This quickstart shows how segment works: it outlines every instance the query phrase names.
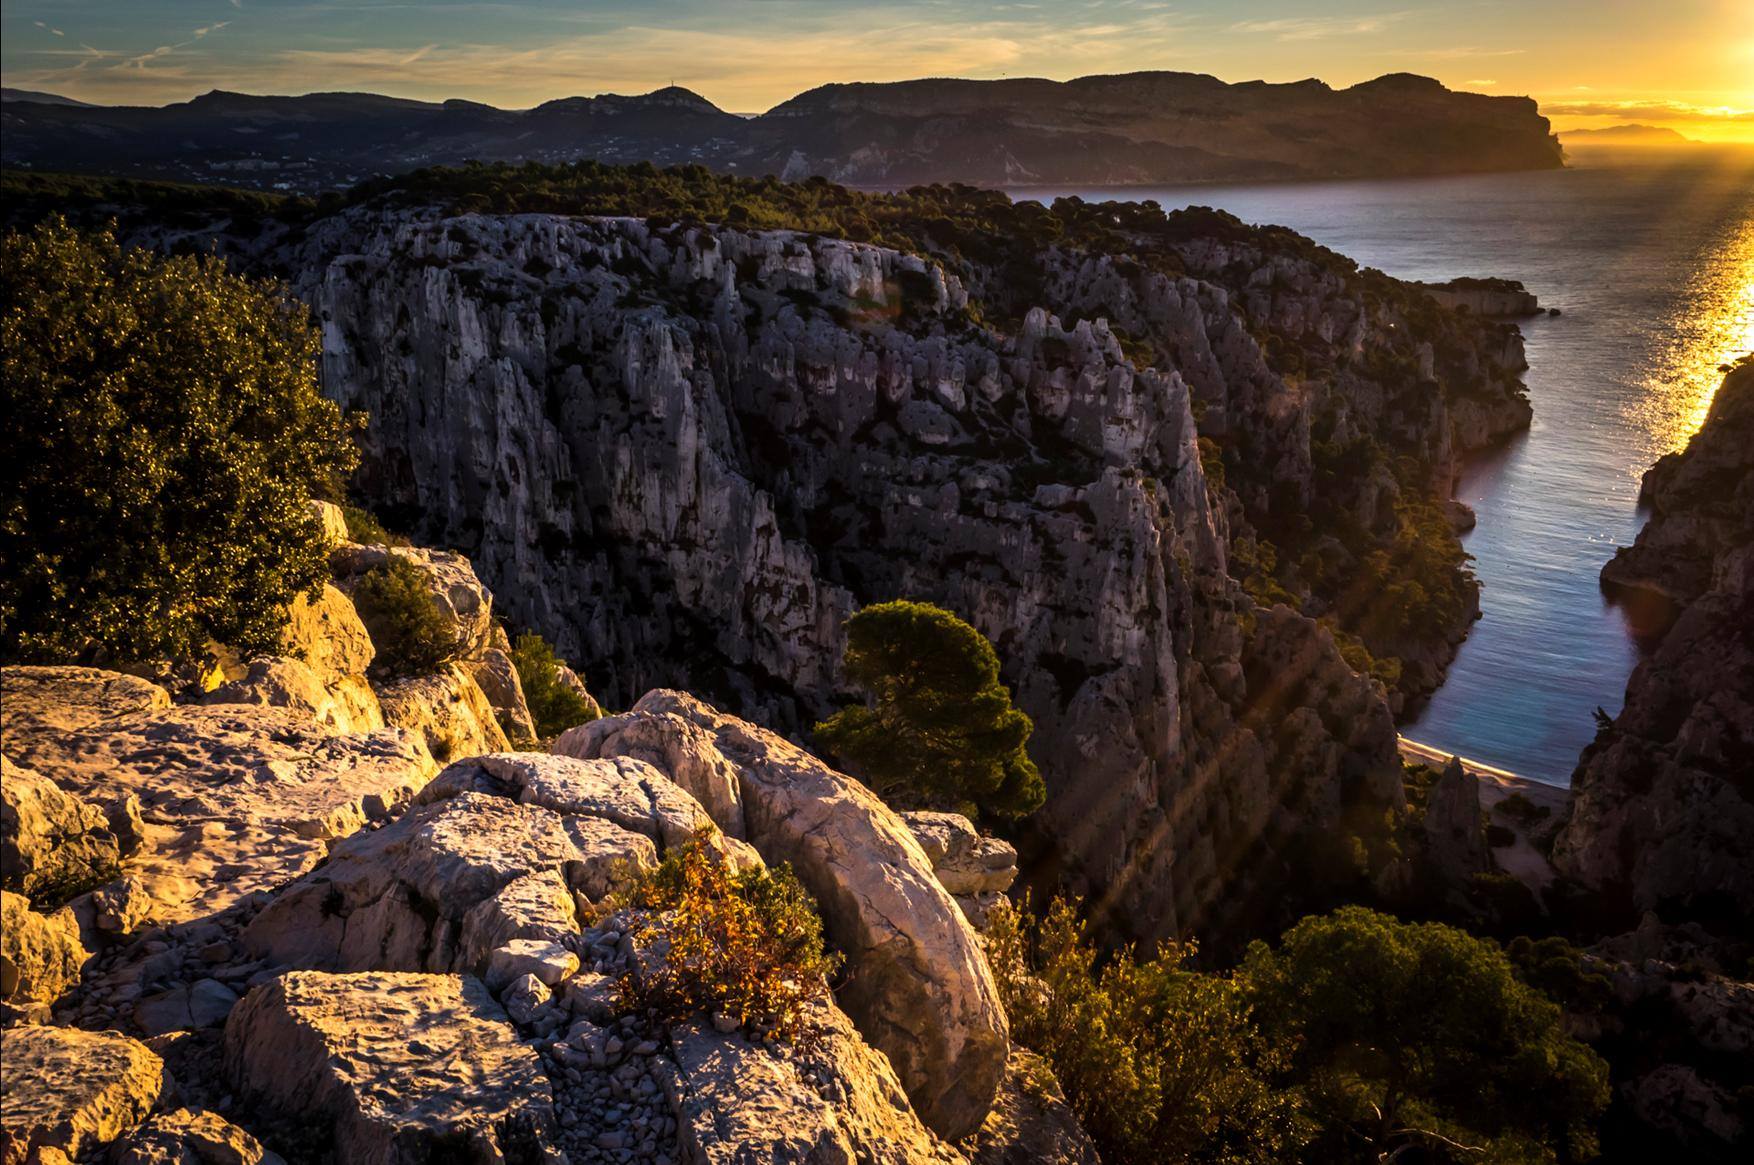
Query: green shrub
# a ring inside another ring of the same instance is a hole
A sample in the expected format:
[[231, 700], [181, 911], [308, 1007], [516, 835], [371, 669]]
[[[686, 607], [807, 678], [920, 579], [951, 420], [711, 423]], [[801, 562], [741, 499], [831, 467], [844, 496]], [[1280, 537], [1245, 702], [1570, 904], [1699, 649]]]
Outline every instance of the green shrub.
[[1010, 694], [1000, 680], [998, 659], [989, 640], [951, 612], [929, 604], [898, 601], [866, 607], [847, 621], [846, 675], [870, 696], [870, 705], [848, 707], [816, 726], [817, 739], [887, 799], [909, 806], [930, 805], [1016, 818], [1034, 811], [1045, 799], [1045, 786], [1025, 747], [1034, 727], [1029, 717], [1013, 706]]
[[553, 737], [570, 728], [597, 719], [601, 711], [594, 703], [560, 680], [559, 675], [563, 663], [550, 645], [537, 633], [532, 631], [518, 636], [511, 654], [538, 737]]
[[1439, 923], [1405, 923], [1362, 907], [1348, 905], [1328, 915], [1307, 917], [1285, 933], [1277, 950], [1254, 942], [1239, 973], [1268, 1035], [1292, 1053], [1285, 1078], [1303, 1088], [1322, 1130], [1312, 1149], [1315, 1160], [1376, 1162], [1412, 1154], [1418, 1160], [1584, 1160], [1593, 1149], [1594, 1123], [1609, 1101], [1607, 1066], [1595, 1053], [1565, 1033], [1559, 1006], [1521, 979], [1498, 944]]
[[616, 984], [617, 1006], [625, 1012], [654, 1012], [673, 1021], [703, 1012], [725, 1013], [743, 1024], [787, 1038], [798, 1037], [807, 1003], [828, 997], [827, 978], [838, 968], [839, 956], [825, 951], [816, 905], [787, 865], [734, 872], [712, 852], [701, 834], [673, 851], [632, 892], [628, 902], [637, 913], [630, 931], [646, 949], [663, 951], [658, 963], [623, 976]]
[[333, 495], [357, 457], [340, 412], [317, 391], [318, 340], [305, 311], [277, 286], [232, 275], [221, 261], [122, 248], [112, 233], [82, 234], [53, 217], [29, 232], [4, 238], [0, 319], [5, 425], [0, 440], [0, 658], [37, 661], [188, 661], [213, 639], [248, 655], [276, 647], [288, 603], [327, 578], [326, 546], [307, 499]]
[[1057, 898], [1042, 919], [1033, 918], [1003, 901], [990, 916], [986, 949], [1015, 1040], [1046, 1057], [1076, 1113], [1109, 1165], [1157, 1165], [1164, 1162], [1263, 1162], [1293, 1159], [1307, 1132], [1296, 1093], [1274, 1089], [1267, 1077], [1283, 1066], [1282, 1052], [1260, 1036], [1242, 989], [1223, 977], [1200, 974], [1183, 966], [1190, 949], [1167, 945], [1146, 959], [1125, 948], [1101, 964], [1072, 903]]
[[374, 514], [362, 507], [345, 503], [340, 506], [346, 526], [349, 540], [367, 545], [406, 546], [410, 544], [407, 538], [392, 533], [385, 528]]
[[462, 645], [455, 623], [431, 595], [424, 573], [406, 557], [391, 553], [384, 564], [368, 571], [355, 589], [353, 600], [377, 650], [377, 662], [396, 675], [417, 675], [433, 672], [460, 654]]

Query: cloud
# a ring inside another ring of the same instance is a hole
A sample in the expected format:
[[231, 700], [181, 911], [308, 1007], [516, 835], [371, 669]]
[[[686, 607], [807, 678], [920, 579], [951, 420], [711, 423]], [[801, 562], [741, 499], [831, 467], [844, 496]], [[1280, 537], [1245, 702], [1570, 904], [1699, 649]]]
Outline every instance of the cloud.
[[1540, 111], [1547, 116], [1607, 117], [1634, 119], [1641, 121], [1707, 121], [1754, 122], [1754, 109], [1741, 109], [1725, 106], [1710, 107], [1671, 101], [1587, 101], [1543, 104]]
[[1390, 12], [1356, 17], [1297, 17], [1240, 21], [1229, 26], [1229, 32], [1268, 35], [1279, 41], [1303, 41], [1377, 33], [1408, 17], [1408, 12]]
[[44, 30], [57, 37], [64, 37], [65, 33], [61, 30], [51, 26], [41, 20], [33, 21], [34, 26]]
[[194, 29], [192, 34], [195, 39], [199, 39], [203, 38], [212, 32], [215, 32], [228, 26], [232, 22], [228, 21], [221, 21], [210, 25], [201, 27]]
[[1498, 86], [1499, 82], [1495, 79], [1472, 79], [1464, 82], [1466, 84], [1471, 86], [1488, 87]]

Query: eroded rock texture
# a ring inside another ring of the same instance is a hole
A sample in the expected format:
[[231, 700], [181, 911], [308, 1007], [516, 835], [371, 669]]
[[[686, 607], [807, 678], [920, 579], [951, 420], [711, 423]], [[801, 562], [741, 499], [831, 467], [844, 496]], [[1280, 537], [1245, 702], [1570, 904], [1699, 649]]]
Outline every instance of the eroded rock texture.
[[1604, 571], [1604, 579], [1617, 587], [1653, 592], [1682, 605], [1680, 616], [1630, 678], [1624, 709], [1584, 752], [1573, 780], [1572, 814], [1554, 849], [1559, 871], [1639, 912], [1655, 911], [1668, 922], [1691, 917], [1742, 934], [1754, 909], [1754, 863], [1748, 856], [1754, 834], [1754, 361], [1746, 358], [1726, 376], [1704, 425], [1685, 451], [1661, 459], [1644, 478], [1653, 513], [1634, 547], [1620, 552]]
[[[1217, 898], [1348, 799], [1396, 794], [1389, 712], [1307, 615], [1352, 618], [1333, 582], [1299, 611], [1268, 618], [1230, 577], [1228, 543], [1259, 526], [1288, 538], [1312, 504], [1334, 507], [1369, 538], [1390, 536], [1407, 491], [1445, 490], [1458, 456], [1526, 423], [1515, 329], [1466, 318], [1291, 236], [1199, 224], [1166, 243], [1174, 258], [1149, 264], [1043, 245], [1026, 255], [1027, 278], [999, 263], [957, 259], [951, 271], [914, 254], [784, 232], [652, 227], [642, 220], [356, 208], [315, 222], [291, 241], [255, 242], [249, 260], [287, 273], [323, 322], [325, 391], [373, 417], [362, 484], [386, 514], [428, 539], [464, 547], [515, 623], [537, 626], [620, 707], [656, 685], [687, 688], [788, 733], [805, 728], [837, 698], [841, 621], [861, 603], [906, 594], [949, 605], [994, 639], [1020, 703], [1033, 717], [1051, 795], [1025, 863], [1102, 902], [1116, 928], [1153, 936], [1213, 924]], [[1401, 657], [1407, 692], [1430, 687], [1468, 623], [1466, 603], [1447, 626], [1370, 645]], [[1357, 552], [1327, 543], [1318, 555], [1331, 578], [1344, 580]], [[1229, 485], [1206, 476], [1198, 436], [1221, 444]], [[1285, 716], [1288, 695], [1311, 700], [1307, 716]], [[1403, 454], [1417, 471], [1404, 481], [1388, 469]]]

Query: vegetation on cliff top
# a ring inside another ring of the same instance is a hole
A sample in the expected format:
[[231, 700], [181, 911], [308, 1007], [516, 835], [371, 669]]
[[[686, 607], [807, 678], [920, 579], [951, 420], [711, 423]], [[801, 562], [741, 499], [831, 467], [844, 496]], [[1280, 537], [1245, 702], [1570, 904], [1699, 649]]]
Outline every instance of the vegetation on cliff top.
[[250, 654], [275, 647], [288, 603], [328, 578], [326, 546], [307, 499], [334, 495], [355, 461], [354, 447], [340, 412], [316, 388], [317, 338], [304, 309], [275, 285], [232, 275], [220, 261], [124, 249], [110, 232], [86, 235], [53, 218], [29, 232], [6, 236], [0, 301], [5, 427], [0, 453], [7, 469], [0, 495], [0, 657], [41, 662], [190, 660], [211, 640]]
[[723, 1014], [743, 1024], [787, 1038], [800, 1036], [807, 1004], [828, 998], [827, 979], [839, 965], [841, 956], [825, 951], [821, 922], [811, 897], [787, 865], [734, 871], [710, 847], [702, 834], [670, 852], [630, 893], [626, 903], [635, 913], [629, 934], [648, 957], [615, 984], [617, 1004], [625, 1012], [654, 1012], [674, 1021], [707, 1012]]
[[926, 603], [896, 601], [866, 607], [848, 620], [844, 667], [847, 678], [870, 697], [870, 704], [847, 707], [816, 726], [816, 739], [888, 800], [909, 807], [973, 808], [977, 814], [1013, 818], [1033, 812], [1045, 799], [1045, 785], [1025, 746], [1034, 728], [1031, 719], [1015, 706], [999, 675], [999, 661], [990, 641], [951, 612]]
[[[1497, 943], [1439, 923], [1408, 923], [1354, 905], [1300, 921], [1273, 947], [1256, 942], [1242, 965], [1229, 974], [1201, 973], [1188, 963], [1192, 948], [1169, 944], [1144, 957], [1128, 947], [1101, 958], [1071, 902], [1057, 899], [1039, 919], [1004, 904], [994, 912], [987, 936], [988, 955], [1017, 1040], [1047, 1057], [1080, 1119], [1109, 1162], [1321, 1162], [1560, 1162], [1586, 1159], [1594, 1150], [1594, 1124], [1608, 1103], [1607, 1065], [1564, 1030], [1559, 1006], [1529, 983]], [[1545, 947], [1524, 949], [1519, 962], [1546, 983], [1576, 984], [1552, 968], [1566, 961]]]

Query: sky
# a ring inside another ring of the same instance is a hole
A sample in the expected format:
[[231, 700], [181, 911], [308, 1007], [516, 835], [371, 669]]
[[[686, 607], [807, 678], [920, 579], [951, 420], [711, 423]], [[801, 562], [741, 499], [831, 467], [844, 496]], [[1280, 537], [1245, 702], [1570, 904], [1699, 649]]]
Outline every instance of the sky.
[[833, 81], [883, 81], [929, 76], [1068, 78], [1093, 73], [1162, 69], [1210, 73], [1228, 81], [1321, 79], [1339, 87], [1397, 70], [1433, 75], [1454, 89], [1535, 96], [1559, 130], [1636, 122], [1663, 125], [1698, 139], [1754, 141], [1754, 0], [1166, 0], [913, 0], [883, 4], [842, 0], [624, 0], [516, 3], [389, 0], [0, 0], [0, 71], [6, 85], [108, 104], [164, 104], [218, 88], [253, 93], [359, 90], [430, 100], [460, 97], [517, 108], [564, 96], [643, 92], [672, 82], [693, 89], [727, 110], [757, 113], [807, 88]]

